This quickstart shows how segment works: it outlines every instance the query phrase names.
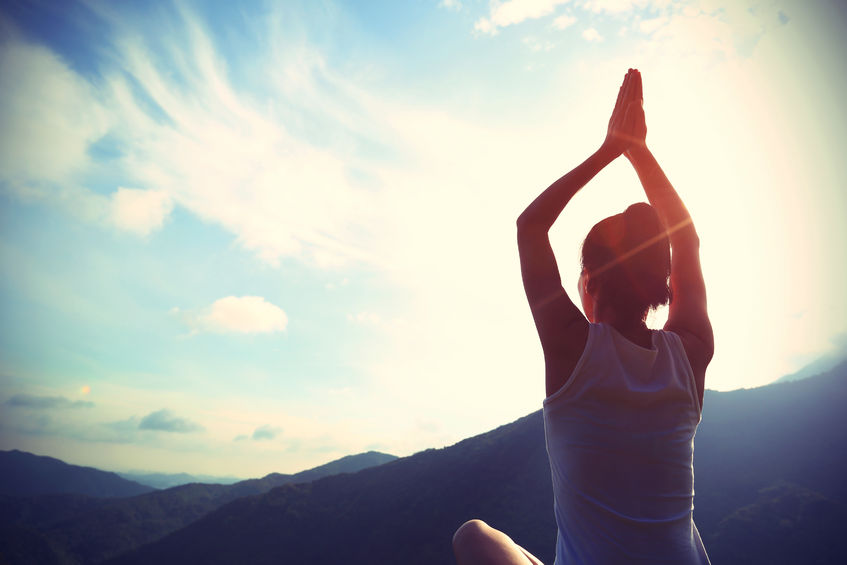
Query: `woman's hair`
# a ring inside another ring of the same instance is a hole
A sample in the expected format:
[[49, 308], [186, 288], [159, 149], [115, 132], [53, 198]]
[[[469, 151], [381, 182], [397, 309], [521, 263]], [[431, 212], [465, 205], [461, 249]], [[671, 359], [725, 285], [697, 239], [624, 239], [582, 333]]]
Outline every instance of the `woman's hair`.
[[650, 309], [669, 303], [670, 291], [668, 284], [671, 262], [669, 240], [655, 211], [648, 203], [637, 203], [630, 206], [622, 213], [606, 218], [595, 225], [589, 232], [582, 246], [581, 258], [583, 272], [588, 275], [588, 291], [605, 305], [609, 305], [625, 316], [639, 316], [643, 319]]

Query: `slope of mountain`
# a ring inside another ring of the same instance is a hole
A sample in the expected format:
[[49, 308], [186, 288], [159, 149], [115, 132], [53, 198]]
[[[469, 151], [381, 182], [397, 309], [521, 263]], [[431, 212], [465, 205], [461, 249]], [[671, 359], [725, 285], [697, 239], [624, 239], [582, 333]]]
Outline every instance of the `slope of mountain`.
[[26, 496], [44, 494], [68, 493], [81, 494], [96, 497], [123, 497], [134, 496], [154, 490], [150, 487], [124, 479], [114, 473], [102, 471], [94, 468], [71, 465], [54, 458], [36, 455], [16, 450], [0, 452], [0, 495]]
[[243, 478], [229, 477], [223, 477], [208, 475], [194, 475], [186, 473], [154, 473], [132, 472], [119, 472], [118, 475], [122, 477], [156, 489], [165, 489], [186, 484], [196, 483], [213, 484], [233, 484], [244, 480]]
[[555, 534], [552, 517], [551, 488], [539, 412], [488, 433], [441, 450], [430, 450], [354, 474], [331, 477], [299, 485], [287, 485], [260, 496], [239, 499], [179, 532], [115, 562], [122, 563], [178, 562], [243, 563], [299, 562], [322, 563], [450, 563], [450, 539], [455, 528], [467, 518], [480, 517], [504, 529], [532, 552], [549, 553]]
[[728, 565], [741, 565], [758, 562], [776, 565], [806, 563], [843, 563], [847, 543], [843, 540], [844, 526], [847, 521], [847, 507], [810, 490], [790, 483], [781, 481], [759, 492], [756, 501], [735, 511], [720, 522], [710, 537], [709, 552], [712, 562]]
[[[305, 481], [335, 473], [351, 472], [397, 458], [390, 455], [374, 452], [370, 452], [343, 458], [318, 467], [292, 475], [274, 473], [260, 479], [251, 479], [231, 485], [190, 484], [128, 498], [104, 500], [72, 495], [29, 497], [0, 497], [0, 557], [10, 551], [9, 540], [14, 540], [18, 546], [23, 538], [32, 550], [51, 551], [62, 557], [58, 562], [42, 559], [42, 563], [94, 563], [158, 539], [191, 523], [224, 504], [238, 498], [264, 493], [277, 486]], [[21, 532], [22, 528], [41, 533], [43, 539], [31, 536], [27, 538], [8, 534], [9, 529]], [[45, 540], [49, 540], [49, 547], [44, 548]]]
[[783, 376], [776, 381], [778, 383], [805, 379], [819, 375], [830, 371], [847, 360], [847, 335], [843, 335], [839, 337], [840, 344], [837, 349], [829, 354], [819, 358], [798, 370], [797, 372]]
[[[176, 533], [109, 562], [114, 564], [169, 563], [277, 563], [282, 562], [447, 564], [453, 562], [449, 543], [454, 529], [467, 518], [478, 517], [509, 533], [517, 541], [546, 562], [552, 562], [555, 528], [552, 516], [552, 496], [540, 413], [534, 413], [509, 425], [441, 450], [430, 450], [359, 473], [326, 478], [305, 484], [280, 486], [264, 495], [237, 499]], [[829, 549], [843, 543], [830, 527], [822, 527], [813, 517], [818, 508], [829, 518], [840, 520], [847, 498], [843, 478], [847, 473], [847, 365], [841, 365], [827, 374], [811, 379], [725, 393], [708, 392], [702, 425], [696, 439], [695, 462], [697, 491], [695, 517], [705, 542], [730, 563], [771, 563], [774, 552], [762, 553], [755, 550], [788, 523], [802, 525], [803, 535], [782, 537], [780, 553], [788, 556], [817, 555], [821, 564], [840, 563]], [[780, 519], [764, 519], [776, 512]]]

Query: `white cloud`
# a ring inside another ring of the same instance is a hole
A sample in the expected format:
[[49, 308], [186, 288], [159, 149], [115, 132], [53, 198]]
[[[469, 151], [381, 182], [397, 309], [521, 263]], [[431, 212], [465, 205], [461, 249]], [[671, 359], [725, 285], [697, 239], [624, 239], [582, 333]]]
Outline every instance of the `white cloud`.
[[68, 179], [84, 170], [90, 160], [86, 152], [89, 144], [106, 133], [108, 125], [108, 117], [93, 88], [82, 78], [75, 73], [56, 55], [46, 48], [29, 44], [13, 39], [0, 42], [0, 72], [4, 85], [0, 92], [0, 123], [4, 124], [0, 138], [0, 175], [3, 180], [23, 184], [46, 181], [67, 183]]
[[478, 19], [473, 29], [481, 33], [496, 34], [500, 28], [520, 23], [528, 19], [535, 19], [552, 14], [557, 6], [568, 2], [571, 0], [508, 0], [504, 2], [492, 0], [489, 6], [489, 16]]
[[161, 227], [173, 207], [172, 200], [166, 192], [159, 190], [148, 190], [119, 187], [117, 191], [112, 194], [110, 212], [110, 218], [113, 224], [122, 229], [144, 236]]
[[645, 0], [586, 0], [582, 3], [584, 9], [598, 13], [622, 14], [637, 9], [643, 8], [649, 4], [653, 4], [655, 8], [665, 5], [667, 1]]
[[442, 0], [438, 6], [445, 8], [449, 10], [458, 11], [462, 9], [462, 3], [458, 0]]
[[593, 42], [602, 42], [604, 38], [595, 28], [591, 27], [584, 30], [581, 35], [586, 41]]
[[288, 322], [287, 316], [282, 309], [258, 296], [229, 296], [217, 300], [211, 305], [198, 315], [187, 312], [183, 313], [186, 320], [196, 331], [203, 331], [217, 333], [267, 333], [285, 330]]
[[559, 30], [563, 30], [568, 28], [577, 22], [577, 18], [571, 15], [565, 14], [555, 18], [552, 24], [554, 28]]

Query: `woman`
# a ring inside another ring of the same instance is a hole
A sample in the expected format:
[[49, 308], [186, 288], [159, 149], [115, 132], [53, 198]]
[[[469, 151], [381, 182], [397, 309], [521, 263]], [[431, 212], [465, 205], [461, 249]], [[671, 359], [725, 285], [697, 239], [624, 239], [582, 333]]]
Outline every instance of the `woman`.
[[[622, 83], [603, 145], [583, 163], [548, 187], [519, 217], [517, 227], [523, 283], [543, 348], [546, 369], [545, 430], [553, 482], [555, 517], [558, 529], [555, 565], [638, 563], [704, 564], [709, 562], [693, 520], [693, 437], [700, 419], [706, 368], [713, 354], [713, 335], [706, 308], [706, 292], [699, 261], [699, 241], [688, 212], [644, 142], [646, 133], [640, 73], [631, 68]], [[579, 290], [584, 316], [564, 291], [547, 233], [569, 200], [606, 165], [624, 154], [634, 166], [651, 205], [636, 204], [594, 226], [583, 244]], [[459, 564], [541, 564], [506, 535], [474, 519], [457, 530], [453, 547]], [[649, 310], [670, 301], [668, 320], [662, 331], [648, 329], [645, 320]]]

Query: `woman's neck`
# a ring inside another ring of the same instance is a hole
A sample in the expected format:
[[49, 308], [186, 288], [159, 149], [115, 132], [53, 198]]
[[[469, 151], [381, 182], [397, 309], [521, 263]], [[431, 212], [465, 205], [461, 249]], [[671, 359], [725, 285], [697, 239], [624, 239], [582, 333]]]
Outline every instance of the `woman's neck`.
[[610, 308], [604, 308], [600, 307], [595, 309], [595, 320], [612, 326], [622, 335], [632, 342], [642, 347], [649, 348], [652, 346], [652, 342], [651, 331], [647, 328], [646, 323], [643, 317], [621, 316], [618, 311]]

